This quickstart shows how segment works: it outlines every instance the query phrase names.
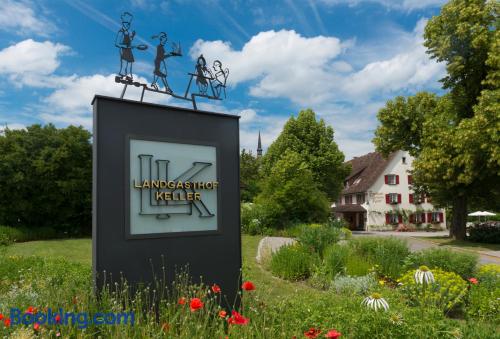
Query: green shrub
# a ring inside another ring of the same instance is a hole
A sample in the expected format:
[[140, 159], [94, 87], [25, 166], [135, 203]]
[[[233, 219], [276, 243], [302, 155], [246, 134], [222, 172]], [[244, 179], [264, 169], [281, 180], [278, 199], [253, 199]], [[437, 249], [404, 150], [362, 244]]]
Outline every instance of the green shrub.
[[310, 224], [302, 227], [301, 232], [297, 239], [301, 244], [310, 250], [322, 256], [323, 253], [326, 247], [339, 241], [340, 239], [340, 229], [330, 227], [324, 224]]
[[406, 257], [409, 253], [409, 250], [406, 241], [392, 237], [376, 237], [367, 236], [351, 240], [350, 243], [354, 253], [368, 262], [378, 265], [378, 273], [393, 279], [395, 279], [400, 276], [403, 271], [403, 264]]
[[350, 229], [343, 227], [341, 228], [340, 229], [341, 235], [341, 239], [344, 240], [350, 240], [352, 237], [352, 231]]
[[411, 305], [424, 306], [432, 305], [444, 311], [449, 311], [462, 303], [467, 292], [467, 282], [454, 272], [447, 272], [437, 267], [431, 271], [436, 282], [428, 284], [418, 284], [414, 277], [416, 270], [409, 271], [398, 280], [402, 284], [401, 289], [408, 299]]
[[424, 265], [432, 269], [437, 267], [450, 272], [454, 272], [461, 276], [462, 278], [467, 279], [474, 275], [478, 261], [478, 257], [476, 254], [460, 252], [441, 248], [431, 248], [410, 254], [406, 259], [404, 265], [405, 270], [415, 269], [420, 266]]
[[263, 209], [260, 205], [252, 203], [243, 203], [241, 206], [241, 225], [243, 234], [256, 235], [268, 235], [273, 232], [266, 226], [266, 221], [265, 214]]
[[349, 255], [346, 265], [346, 274], [352, 276], [363, 276], [368, 274], [374, 265], [370, 258], [364, 257], [359, 256], [359, 254], [355, 253], [351, 250], [351, 255]]
[[338, 276], [332, 281], [331, 285], [331, 289], [335, 291], [340, 294], [353, 295], [355, 294], [364, 295], [366, 294], [377, 285], [375, 274], [371, 273], [363, 276]]
[[333, 279], [336, 275], [344, 273], [348, 259], [349, 255], [349, 249], [346, 245], [335, 244], [330, 246], [325, 250], [323, 260], [324, 271], [328, 275], [330, 279]]
[[469, 228], [469, 235], [468, 240], [475, 242], [500, 244], [500, 222], [491, 222], [485, 223], [475, 224], [473, 227]]
[[485, 320], [492, 319], [498, 323], [500, 322], [500, 265], [492, 264], [488, 264], [480, 267], [476, 276], [478, 280], [476, 284], [471, 283], [470, 286], [469, 296], [466, 310], [468, 317]]
[[288, 246], [284, 246], [272, 255], [270, 265], [271, 271], [274, 275], [287, 280], [295, 281], [307, 279], [311, 274], [313, 266], [317, 261], [317, 257], [309, 251], [304, 246], [298, 245], [290, 245]]

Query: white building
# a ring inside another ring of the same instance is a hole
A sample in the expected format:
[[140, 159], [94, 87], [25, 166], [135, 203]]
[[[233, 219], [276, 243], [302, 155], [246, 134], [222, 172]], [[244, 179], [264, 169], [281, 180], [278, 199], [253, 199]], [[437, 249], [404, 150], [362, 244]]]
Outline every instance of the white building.
[[411, 172], [413, 159], [407, 152], [398, 151], [393, 153], [386, 159], [379, 153], [373, 152], [360, 157], [356, 157], [348, 162], [353, 167], [351, 172], [344, 182], [344, 188], [338, 201], [332, 205], [335, 214], [349, 222], [351, 229], [360, 230], [389, 230], [403, 224], [408, 226], [421, 227], [445, 228], [446, 223], [444, 210], [434, 208], [429, 197], [415, 195], [411, 187], [412, 181]]

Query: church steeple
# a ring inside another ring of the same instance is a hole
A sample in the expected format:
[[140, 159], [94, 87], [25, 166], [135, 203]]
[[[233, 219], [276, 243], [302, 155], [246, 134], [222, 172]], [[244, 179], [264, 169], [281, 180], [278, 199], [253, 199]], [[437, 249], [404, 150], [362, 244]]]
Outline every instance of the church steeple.
[[261, 157], [262, 155], [262, 151], [261, 138], [260, 131], [259, 129], [258, 140], [257, 153], [257, 157]]

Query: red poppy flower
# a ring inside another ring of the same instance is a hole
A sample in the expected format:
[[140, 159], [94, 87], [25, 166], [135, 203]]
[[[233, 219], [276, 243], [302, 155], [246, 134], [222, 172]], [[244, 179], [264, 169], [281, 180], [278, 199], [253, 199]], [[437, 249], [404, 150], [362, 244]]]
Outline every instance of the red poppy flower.
[[5, 327], [10, 327], [11, 323], [11, 319], [10, 318], [6, 318], [5, 320], [4, 318], [4, 323]]
[[478, 284], [478, 280], [475, 278], [469, 278], [468, 281], [473, 284], [475, 285]]
[[194, 312], [202, 308], [203, 308], [204, 305], [202, 301], [198, 298], [192, 298], [190, 302], [190, 308], [191, 312]]
[[58, 314], [57, 314], [54, 319], [55, 319], [55, 320], [58, 325], [61, 321], [61, 316]]
[[308, 331], [304, 332], [304, 335], [308, 338], [313, 339], [317, 338], [321, 331], [320, 329], [310, 328]]
[[240, 325], [244, 325], [248, 324], [249, 320], [249, 318], [246, 318], [242, 315], [237, 312], [238, 311], [233, 310], [232, 313], [232, 315], [229, 319], [228, 317], [228, 322], [231, 326], [233, 324]]
[[222, 311], [219, 311], [218, 315], [220, 316], [218, 317], [225, 318], [227, 314], [228, 313], [224, 310], [221, 310]]
[[181, 305], [185, 305], [186, 301], [186, 298], [185, 297], [181, 297], [180, 299], [179, 297], [178, 304]]
[[242, 289], [246, 291], [251, 291], [256, 289], [254, 284], [253, 283], [249, 281], [245, 281], [242, 285]]
[[331, 329], [333, 330], [329, 330], [326, 334], [325, 337], [327, 338], [331, 338], [336, 339], [340, 337], [341, 335], [342, 334], [334, 329]]
[[34, 314], [38, 311], [37, 310], [35, 307], [31, 306], [29, 306], [27, 310], [26, 309], [25, 314]]
[[34, 330], [37, 331], [40, 329], [40, 324], [39, 323], [35, 323], [33, 327]]
[[211, 288], [214, 293], [220, 293], [221, 291], [221, 289], [219, 285], [215, 284], [213, 284]]
[[3, 314], [0, 313], [0, 321], [3, 320], [4, 317]]

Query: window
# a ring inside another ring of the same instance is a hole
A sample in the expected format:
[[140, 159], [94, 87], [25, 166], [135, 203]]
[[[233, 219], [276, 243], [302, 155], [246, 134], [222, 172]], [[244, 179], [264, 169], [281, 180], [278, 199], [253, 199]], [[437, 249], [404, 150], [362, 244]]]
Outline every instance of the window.
[[425, 223], [425, 213], [419, 212], [418, 212], [411, 215], [410, 216], [410, 223], [417, 224]]
[[395, 185], [399, 184], [399, 176], [397, 175], [391, 174], [387, 174], [389, 175], [385, 175], [385, 183], [391, 185]]
[[365, 201], [365, 197], [364, 193], [360, 193], [362, 194], [357, 194], [356, 197], [356, 203], [359, 204], [363, 204]]
[[402, 216], [395, 213], [387, 213], [386, 216], [386, 224], [397, 224], [402, 222]]
[[424, 200], [422, 195], [419, 195], [415, 193], [410, 193], [409, 196], [409, 202], [412, 204], [421, 204]]
[[352, 204], [352, 195], [346, 195], [344, 196], [345, 204]]
[[430, 222], [434, 223], [438, 223], [443, 222], [443, 213], [439, 212], [433, 212], [429, 214], [431, 214], [431, 218]]
[[408, 175], [408, 184], [411, 185], [413, 184], [413, 180], [412, 175]]
[[402, 163], [405, 164], [406, 164], [406, 157], [402, 157]]
[[386, 194], [386, 203], [389, 204], [397, 204], [401, 203], [401, 194], [393, 193], [388, 193], [390, 194]]

